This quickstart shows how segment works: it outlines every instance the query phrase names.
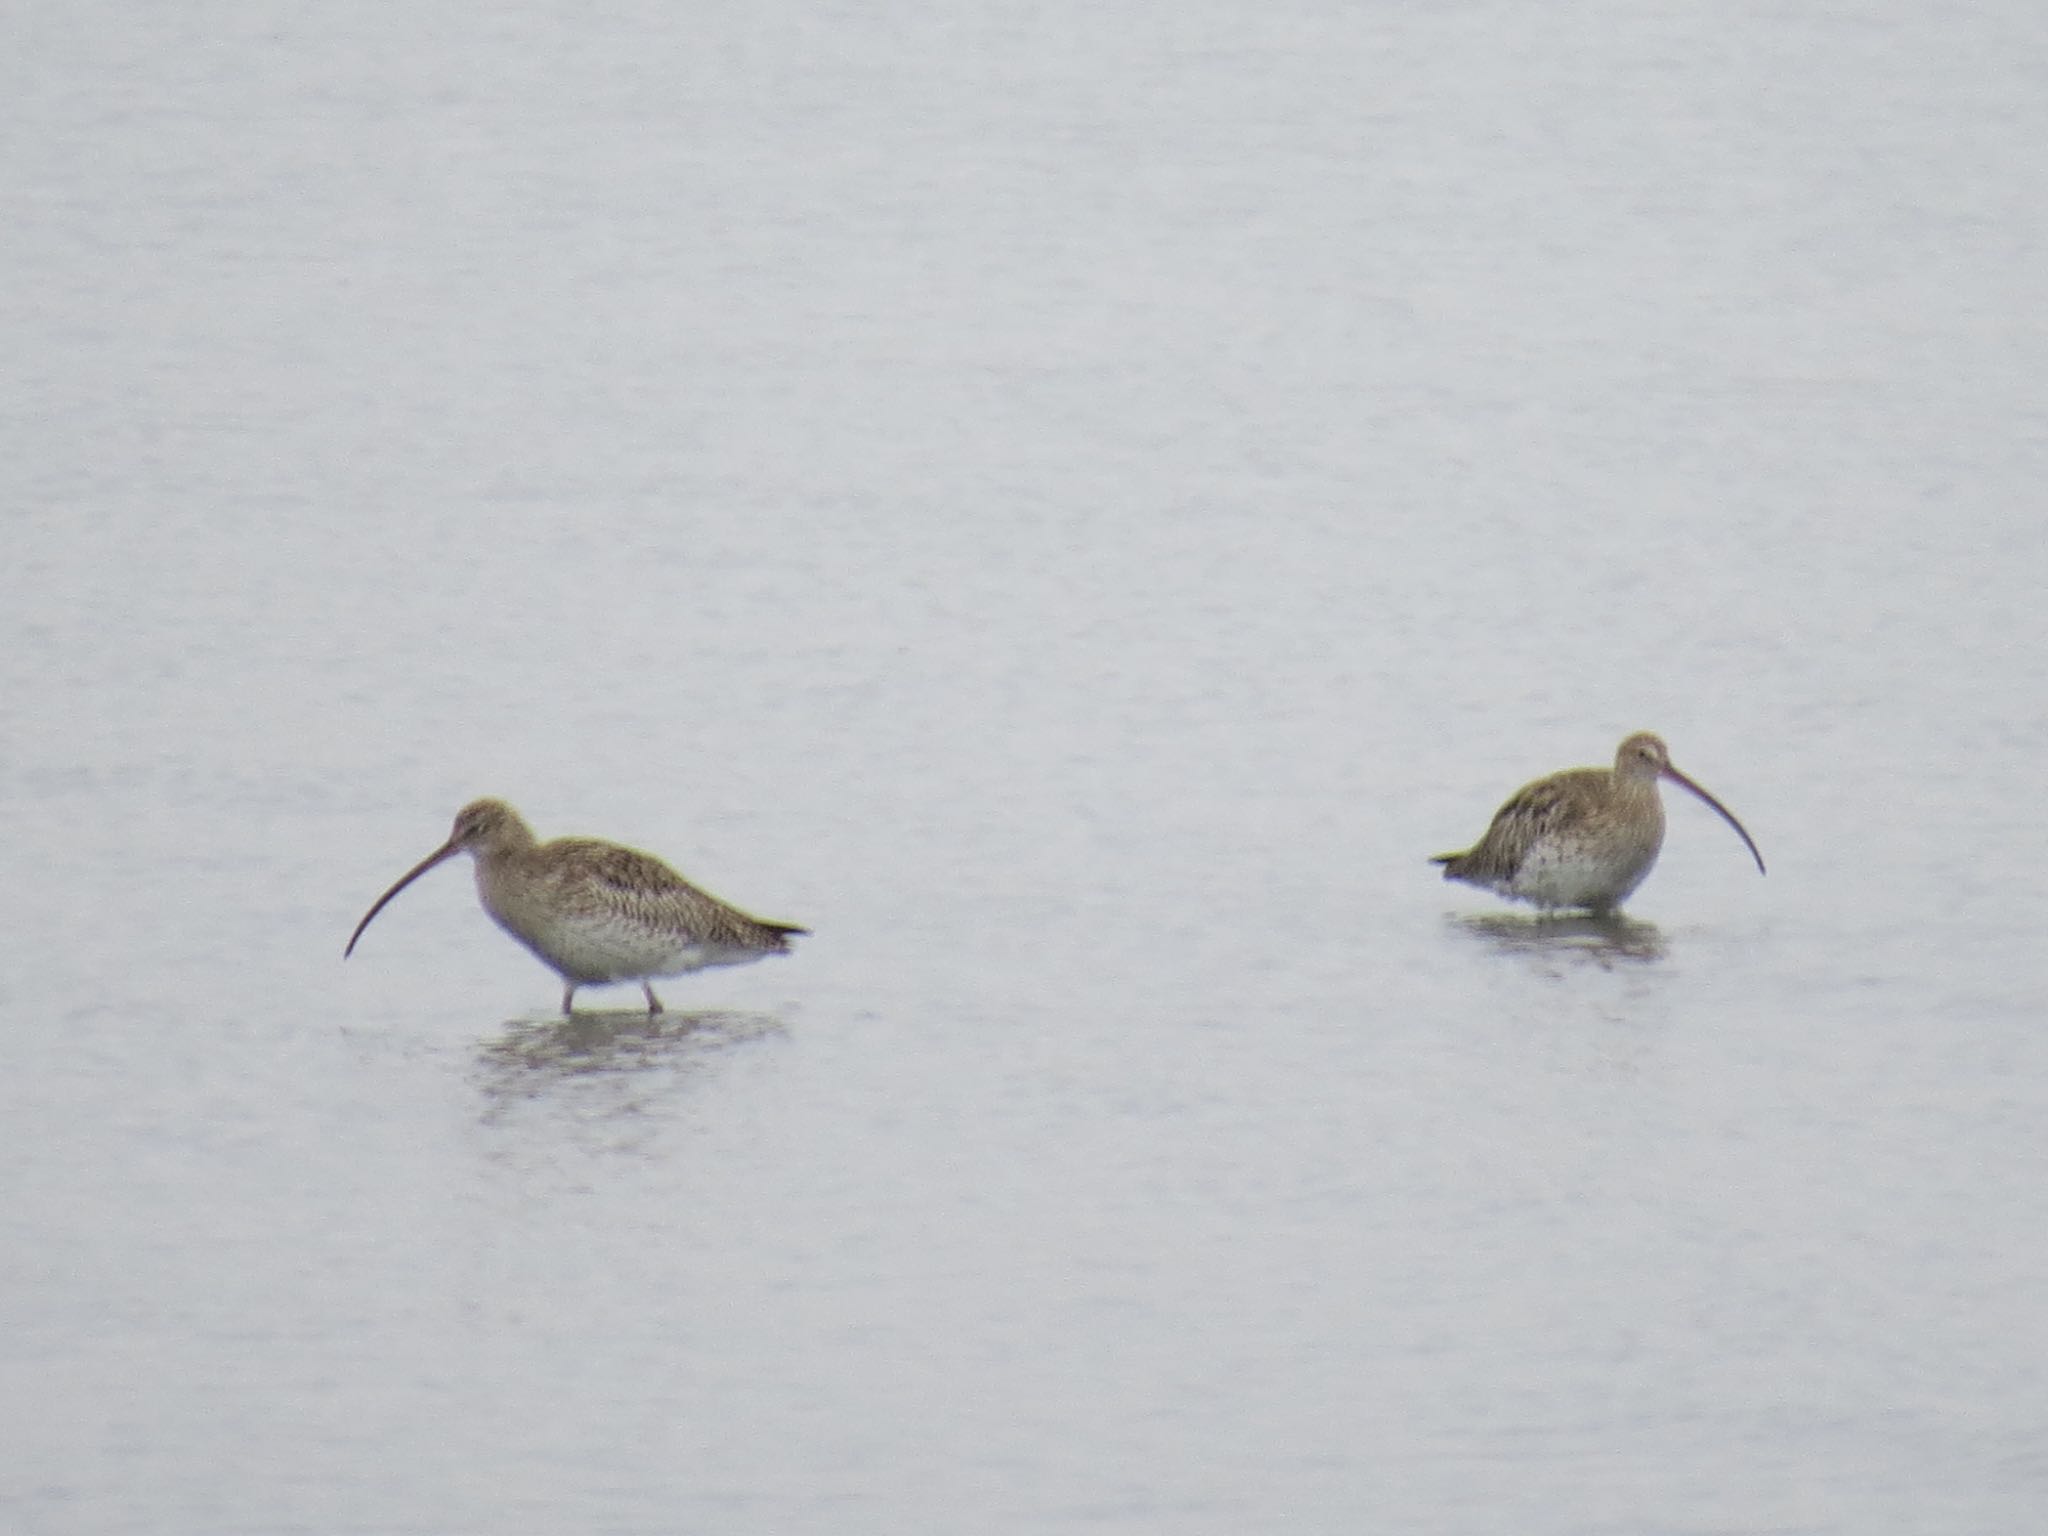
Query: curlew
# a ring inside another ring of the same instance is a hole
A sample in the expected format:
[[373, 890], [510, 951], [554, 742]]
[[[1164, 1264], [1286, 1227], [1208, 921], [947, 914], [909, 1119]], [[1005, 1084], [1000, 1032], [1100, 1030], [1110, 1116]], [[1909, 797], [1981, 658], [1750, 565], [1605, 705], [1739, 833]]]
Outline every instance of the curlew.
[[361, 918], [344, 951], [346, 959], [371, 921], [401, 890], [430, 869], [464, 851], [473, 855], [479, 898], [491, 918], [563, 979], [563, 1014], [571, 1014], [574, 991], [584, 985], [638, 981], [646, 995], [650, 1016], [662, 1011], [650, 981], [714, 966], [748, 963], [789, 949], [788, 938], [809, 932], [805, 928], [755, 919], [692, 885], [659, 859], [601, 839], [563, 838], [540, 844], [519, 814], [502, 800], [479, 799], [459, 811], [447, 841], [394, 883]]
[[1480, 842], [1466, 852], [1435, 856], [1447, 879], [1464, 881], [1546, 909], [1587, 909], [1599, 914], [1613, 912], [1648, 876], [1660, 853], [1665, 822], [1657, 781], [1666, 778], [1691, 792], [1727, 821], [1747, 845], [1761, 874], [1765, 862], [1746, 829], [1717, 798], [1672, 765], [1665, 743], [1655, 734], [1640, 731], [1620, 743], [1613, 768], [1578, 768], [1557, 773], [1527, 784], [1501, 807]]

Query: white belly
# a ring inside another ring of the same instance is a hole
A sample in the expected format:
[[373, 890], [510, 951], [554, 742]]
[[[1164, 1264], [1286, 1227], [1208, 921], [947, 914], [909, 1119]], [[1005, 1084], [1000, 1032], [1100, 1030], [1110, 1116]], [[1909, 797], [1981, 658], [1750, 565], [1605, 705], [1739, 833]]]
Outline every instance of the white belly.
[[717, 945], [610, 916], [578, 916], [535, 921], [517, 912], [491, 913], [502, 927], [566, 980], [580, 984], [631, 981], [679, 975], [712, 966], [740, 963], [760, 958], [760, 951]]
[[1546, 840], [1529, 849], [1503, 893], [1545, 908], [1611, 908], [1619, 905], [1645, 880], [1656, 862], [1657, 850], [1623, 847], [1595, 848]]

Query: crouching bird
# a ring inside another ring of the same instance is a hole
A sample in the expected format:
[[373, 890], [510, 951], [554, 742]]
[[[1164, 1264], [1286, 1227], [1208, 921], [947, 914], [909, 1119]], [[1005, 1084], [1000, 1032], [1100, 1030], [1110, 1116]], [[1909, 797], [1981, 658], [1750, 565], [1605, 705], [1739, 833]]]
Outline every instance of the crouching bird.
[[1659, 855], [1666, 825], [1658, 781], [1673, 781], [1706, 803], [1738, 833], [1763, 873], [1765, 862], [1746, 829], [1718, 799], [1672, 764], [1665, 743], [1655, 734], [1640, 731], [1620, 742], [1612, 769], [1587, 767], [1559, 772], [1525, 785], [1500, 808], [1482, 839], [1466, 852], [1434, 856], [1447, 879], [1473, 884], [1548, 909], [1585, 909], [1598, 913], [1612, 913], [1647, 878]]

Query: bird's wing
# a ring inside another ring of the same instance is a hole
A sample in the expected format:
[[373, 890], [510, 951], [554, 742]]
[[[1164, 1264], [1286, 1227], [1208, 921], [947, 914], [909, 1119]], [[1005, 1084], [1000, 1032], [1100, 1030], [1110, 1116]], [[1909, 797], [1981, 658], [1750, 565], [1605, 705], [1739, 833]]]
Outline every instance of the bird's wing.
[[1579, 776], [1587, 770], [1573, 770], [1539, 779], [1521, 788], [1498, 810], [1484, 837], [1463, 859], [1464, 868], [1473, 873], [1512, 880], [1532, 846], [1568, 827], [1582, 812], [1583, 794]]
[[594, 840], [577, 840], [594, 896], [612, 912], [625, 914], [652, 927], [688, 934], [701, 942], [756, 948], [778, 925], [764, 924], [697, 887], [659, 859], [630, 848]]

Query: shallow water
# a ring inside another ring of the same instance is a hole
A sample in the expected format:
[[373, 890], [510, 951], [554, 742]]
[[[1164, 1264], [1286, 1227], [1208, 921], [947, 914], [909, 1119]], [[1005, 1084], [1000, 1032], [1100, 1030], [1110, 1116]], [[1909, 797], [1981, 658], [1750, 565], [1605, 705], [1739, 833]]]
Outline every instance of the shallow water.
[[[2034, 10], [1426, 12], [1195, 5], [1156, 23], [1099, 11], [509, 9], [465, 21], [382, 7], [300, 17], [213, 4], [157, 16], [74, 9], [17, 28], [0, 294], [16, 364], [0, 382], [9, 557], [0, 567], [0, 811], [7, 828], [0, 1216], [0, 1524], [34, 1533], [1382, 1529], [1419, 1532], [2016, 1531], [2048, 1501], [2043, 895], [2034, 802], [2043, 753], [2044, 118]], [[505, 795], [537, 825], [645, 846], [748, 910], [815, 929], [793, 957], [668, 983], [655, 1021], [621, 988], [554, 1018], [555, 980], [487, 924], [459, 867], [409, 888], [340, 963], [353, 922], [477, 794]], [[1516, 912], [1430, 868], [1536, 773], [1606, 760], [1629, 730], [1649, 729], [1756, 834], [1769, 878], [1707, 808], [1673, 794], [1663, 862], [1615, 923]]]

